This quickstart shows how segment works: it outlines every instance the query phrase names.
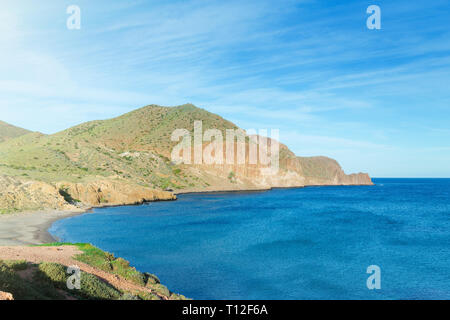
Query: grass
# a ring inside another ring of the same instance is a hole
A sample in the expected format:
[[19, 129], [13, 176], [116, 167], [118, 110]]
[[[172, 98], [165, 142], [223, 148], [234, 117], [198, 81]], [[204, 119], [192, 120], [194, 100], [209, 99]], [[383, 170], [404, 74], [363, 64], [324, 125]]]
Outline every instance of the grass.
[[55, 287], [47, 282], [43, 282], [33, 276], [32, 280], [28, 281], [20, 277], [12, 267], [10, 266], [12, 262], [8, 262], [0, 261], [0, 290], [6, 292], [12, 293], [15, 300], [56, 300], [65, 298]]
[[[129, 262], [122, 258], [117, 258], [112, 254], [101, 250], [90, 244], [84, 243], [76, 243], [76, 244], [60, 242], [38, 245], [40, 246], [54, 246], [73, 245], [77, 246], [82, 253], [75, 256], [74, 258], [79, 261], [101, 270], [118, 276], [140, 286], [149, 288], [156, 293], [174, 300], [186, 300], [184, 296], [173, 293], [165, 286], [161, 284], [158, 277], [149, 273], [141, 273], [129, 264]], [[144, 292], [135, 297], [142, 299], [148, 300], [160, 299], [157, 295]], [[55, 268], [49, 266], [48, 269]], [[91, 294], [96, 291], [92, 290]], [[96, 286], [92, 285], [93, 289]], [[53, 278], [56, 280], [59, 278]]]
[[[68, 276], [66, 271], [68, 267], [55, 263], [50, 263], [44, 262], [36, 265], [28, 264], [23, 265], [23, 262], [9, 261], [0, 261], [0, 290], [11, 293], [16, 300], [60, 300], [69, 297], [77, 299], [102, 300], [113, 300], [120, 299], [124, 294], [95, 276], [81, 271], [81, 283], [80, 290], [69, 290], [66, 283]], [[28, 268], [33, 268], [31, 278], [25, 279], [19, 276], [15, 271], [24, 270]]]
[[[33, 264], [22, 261], [0, 261], [0, 290], [11, 293], [15, 300], [61, 300], [69, 298], [80, 300], [162, 300], [158, 295], [163, 295], [167, 297], [171, 300], [186, 300], [184, 296], [172, 293], [164, 286], [160, 284], [156, 276], [147, 274], [140, 274], [144, 278], [152, 279], [147, 283], [147, 287], [153, 289], [154, 293], [144, 291], [133, 293], [120, 291], [96, 276], [85, 272], [81, 271], [80, 290], [71, 290], [67, 288], [67, 279], [71, 275], [67, 273], [67, 267], [57, 263], [44, 262], [37, 264]], [[98, 251], [88, 247], [86, 257], [91, 257], [86, 260], [97, 265], [102, 264], [99, 258]], [[120, 267], [119, 271], [122, 275], [127, 268], [134, 271], [125, 260], [119, 258], [114, 260]], [[26, 270], [31, 268], [31, 277], [20, 277], [17, 272]], [[48, 244], [45, 246], [57, 245], [61, 245], [61, 242], [56, 244]], [[104, 253], [104, 257], [108, 257], [108, 253]]]
[[28, 263], [24, 260], [16, 260], [12, 261], [3, 261], [4, 264], [8, 267], [15, 271], [22, 271], [27, 269], [28, 267]]
[[29, 133], [30, 131], [17, 127], [14, 126], [4, 122], [0, 121], [0, 143], [9, 139], [15, 138], [25, 134]]
[[75, 259], [90, 265], [99, 269], [119, 276], [123, 278], [141, 286], [145, 286], [147, 282], [147, 276], [144, 274], [138, 271], [133, 267], [130, 266], [129, 262], [121, 258], [117, 258], [112, 254], [101, 250], [95, 247], [90, 244], [77, 244], [78, 247], [83, 253], [76, 256]]

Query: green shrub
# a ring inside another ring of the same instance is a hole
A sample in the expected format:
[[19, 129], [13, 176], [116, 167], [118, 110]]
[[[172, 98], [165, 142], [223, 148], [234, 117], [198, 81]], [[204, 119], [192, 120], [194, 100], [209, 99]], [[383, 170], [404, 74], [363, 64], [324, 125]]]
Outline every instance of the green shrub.
[[139, 296], [142, 300], [161, 300], [161, 298], [155, 294], [147, 292], [141, 292], [140, 291]]
[[4, 264], [13, 270], [16, 271], [26, 270], [28, 268], [28, 264], [27, 261], [23, 260], [12, 260], [8, 261], [3, 261]]
[[138, 271], [133, 267], [130, 267], [129, 262], [125, 260], [122, 258], [118, 258], [110, 262], [113, 268], [113, 273], [123, 277], [124, 278], [136, 284], [143, 286], [145, 286], [145, 275]]
[[14, 270], [1, 261], [0, 264], [0, 291], [8, 292], [12, 294], [15, 300], [39, 300], [62, 299], [63, 297], [54, 288], [46, 282], [42, 283], [33, 281], [34, 282], [29, 282], [23, 279], [14, 272]]
[[159, 278], [157, 276], [146, 272], [145, 274], [144, 272], [146, 286], [148, 286], [154, 284], [159, 284], [160, 282]]
[[169, 297], [171, 294], [167, 287], [161, 284], [150, 285], [149, 287], [156, 292], [161, 295]]
[[174, 293], [172, 293], [169, 299], [172, 300], [190, 300], [188, 299], [183, 295], [178, 294]]
[[104, 271], [111, 272], [113, 268], [110, 262], [115, 259], [114, 255], [103, 251], [95, 247], [90, 244], [77, 244], [78, 247], [82, 252], [84, 252], [74, 257], [79, 261], [86, 263], [92, 266], [100, 269]]
[[137, 296], [128, 292], [124, 293], [118, 300], [139, 300], [141, 299]]
[[83, 253], [76, 256], [76, 259], [82, 262], [84, 262], [92, 266], [100, 269], [120, 276], [138, 285], [145, 286], [145, 276], [134, 268], [129, 265], [129, 262], [121, 258], [115, 258], [113, 254], [105, 252], [89, 244], [79, 244], [78, 247]]
[[81, 272], [80, 290], [75, 289], [70, 291], [67, 287], [67, 279], [71, 275], [67, 274], [67, 269], [65, 266], [55, 263], [50, 263], [44, 262], [39, 265], [39, 270], [40, 272], [35, 275], [35, 280], [41, 283], [47, 282], [47, 285], [51, 284], [58, 289], [62, 289], [74, 295], [76, 295], [86, 299], [107, 300], [118, 299], [122, 294], [115, 288], [104, 282], [94, 275], [83, 272]]
[[39, 271], [42, 271], [36, 275], [39, 275], [37, 276], [45, 277], [52, 282], [59, 288], [64, 288], [66, 287], [66, 283], [68, 276], [66, 272], [66, 267], [56, 263], [52, 263], [44, 262], [40, 264], [39, 265]]
[[73, 204], [81, 201], [77, 199], [75, 199], [68, 193], [68, 189], [63, 187], [59, 189], [59, 194], [63, 197], [66, 202]]
[[102, 281], [94, 275], [83, 272], [81, 274], [81, 288], [80, 293], [85, 297], [89, 299], [102, 300], [115, 300], [120, 298], [121, 294], [119, 291], [106, 283]]

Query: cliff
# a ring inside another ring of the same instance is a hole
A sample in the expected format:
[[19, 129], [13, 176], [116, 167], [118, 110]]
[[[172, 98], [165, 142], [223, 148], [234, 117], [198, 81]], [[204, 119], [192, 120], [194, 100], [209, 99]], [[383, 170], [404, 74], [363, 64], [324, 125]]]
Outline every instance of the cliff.
[[[194, 121], [202, 121], [203, 132], [209, 129], [217, 129], [224, 138], [228, 129], [239, 130], [237, 126], [221, 117], [191, 105], [168, 107], [150, 105], [113, 119], [87, 122], [52, 135], [46, 135], [21, 129], [10, 130], [12, 126], [3, 124], [3, 139], [0, 145], [0, 212], [8, 212], [20, 210], [53, 209], [70, 210], [77, 206], [94, 206], [135, 204], [147, 201], [176, 199], [170, 190], [176, 193], [199, 191], [240, 190], [258, 190], [276, 187], [299, 187], [311, 185], [372, 185], [369, 175], [363, 173], [346, 175], [335, 160], [324, 157], [298, 157], [283, 144], [279, 144], [279, 170], [273, 171], [268, 164], [251, 163], [248, 156], [254, 136], [245, 136], [245, 162], [238, 164], [177, 164], [171, 161], [171, 152], [178, 143], [171, 140], [171, 136], [175, 129], [185, 129], [188, 135], [194, 134]], [[258, 136], [269, 148], [275, 140]], [[210, 146], [209, 142], [203, 142], [202, 153]]]

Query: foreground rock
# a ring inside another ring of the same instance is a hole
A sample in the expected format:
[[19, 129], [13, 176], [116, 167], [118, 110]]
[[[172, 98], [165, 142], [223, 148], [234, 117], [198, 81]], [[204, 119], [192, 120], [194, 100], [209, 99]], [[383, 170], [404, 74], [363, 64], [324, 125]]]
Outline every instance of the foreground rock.
[[136, 204], [141, 204], [145, 202], [156, 201], [164, 201], [175, 200], [176, 196], [171, 192], [152, 189], [120, 182], [103, 180], [102, 181], [87, 183], [71, 183], [65, 182], [57, 183], [58, 188], [62, 193], [65, 192], [74, 199], [71, 201], [79, 202], [92, 206], [112, 206]]
[[17, 211], [50, 209], [68, 211], [76, 211], [78, 206], [90, 207], [107, 206], [140, 204], [149, 201], [158, 201], [175, 200], [176, 196], [170, 192], [152, 189], [121, 182], [107, 181], [103, 181], [88, 183], [76, 183], [58, 182], [53, 185], [45, 182], [37, 181], [29, 181], [16, 177], [0, 176], [0, 213], [9, 213]]
[[25, 180], [24, 178], [3, 176], [0, 175], [0, 213], [7, 213], [17, 211], [46, 209], [69, 210], [75, 209], [75, 207], [66, 201], [59, 193], [58, 188], [45, 182]]
[[0, 300], [14, 300], [13, 295], [10, 293], [5, 292], [1, 291], [0, 292]]

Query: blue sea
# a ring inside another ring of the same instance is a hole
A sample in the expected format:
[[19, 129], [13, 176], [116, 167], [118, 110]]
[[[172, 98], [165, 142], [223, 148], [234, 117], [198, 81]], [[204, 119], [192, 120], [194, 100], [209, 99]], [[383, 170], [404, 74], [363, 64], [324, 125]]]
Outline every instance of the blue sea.
[[[450, 299], [450, 179], [374, 179], [375, 186], [312, 187], [293, 189], [278, 189], [262, 192], [196, 194], [180, 195], [177, 201], [148, 203], [144, 205], [96, 209], [92, 212], [55, 222], [49, 230], [51, 234], [63, 241], [74, 242], [88, 242], [128, 260], [139, 270], [156, 274], [170, 290], [195, 299]], [[369, 290], [366, 284], [368, 277], [367, 268], [372, 265], [379, 266], [381, 288]]]

